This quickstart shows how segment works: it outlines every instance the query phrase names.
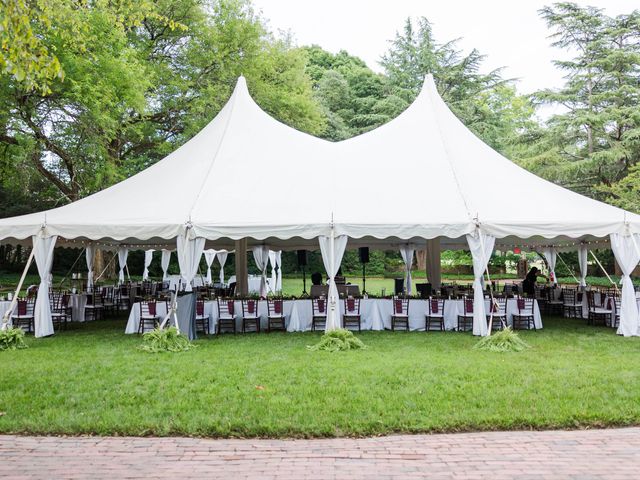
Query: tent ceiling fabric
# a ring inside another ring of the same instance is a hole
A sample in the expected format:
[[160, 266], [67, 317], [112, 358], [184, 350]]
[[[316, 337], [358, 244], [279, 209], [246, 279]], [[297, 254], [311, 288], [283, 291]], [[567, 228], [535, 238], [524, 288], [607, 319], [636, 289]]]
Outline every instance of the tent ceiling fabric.
[[[428, 75], [421, 93], [410, 107], [392, 121], [372, 131], [341, 142], [332, 143], [295, 130], [268, 116], [252, 99], [242, 76], [227, 104], [202, 131], [170, 155], [140, 173], [109, 188], [71, 204], [48, 211], [0, 220], [0, 242], [17, 244], [33, 235], [58, 236], [60, 246], [93, 240], [104, 245], [124, 244], [144, 248], [174, 247], [177, 235], [207, 238], [206, 248], [234, 248], [234, 239], [249, 238], [249, 246], [266, 243], [277, 249], [317, 248], [317, 237], [330, 234], [350, 236], [349, 248], [366, 245], [395, 248], [396, 243], [423, 243], [426, 238], [444, 237], [443, 248], [466, 248], [465, 236], [480, 228], [483, 233], [497, 237], [496, 249], [503, 245], [574, 245], [582, 241], [607, 241], [610, 233], [640, 233], [640, 216], [580, 195], [539, 178], [498, 154], [474, 135], [452, 113], [437, 92], [433, 78]], [[263, 195], [269, 195], [268, 208], [259, 200]]]

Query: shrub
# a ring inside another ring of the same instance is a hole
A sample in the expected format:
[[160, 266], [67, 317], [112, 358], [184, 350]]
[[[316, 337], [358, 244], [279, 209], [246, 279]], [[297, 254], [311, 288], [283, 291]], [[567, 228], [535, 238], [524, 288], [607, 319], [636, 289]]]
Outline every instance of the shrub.
[[8, 328], [5, 330], [0, 330], [0, 350], [13, 350], [27, 348], [27, 346], [24, 341], [24, 331], [20, 328]]
[[143, 334], [143, 343], [140, 347], [140, 349], [148, 353], [177, 352], [187, 351], [196, 346], [185, 337], [186, 336], [181, 335], [175, 327], [171, 327], [166, 329], [155, 328], [154, 330]]
[[483, 350], [494, 352], [520, 352], [531, 347], [519, 337], [520, 336], [510, 328], [508, 327], [500, 331], [491, 335], [484, 337], [473, 347], [474, 349]]
[[324, 334], [318, 344], [306, 347], [312, 351], [327, 351], [332, 352], [363, 349], [367, 348], [361, 340], [354, 336], [354, 335], [351, 331], [344, 329], [336, 329]]

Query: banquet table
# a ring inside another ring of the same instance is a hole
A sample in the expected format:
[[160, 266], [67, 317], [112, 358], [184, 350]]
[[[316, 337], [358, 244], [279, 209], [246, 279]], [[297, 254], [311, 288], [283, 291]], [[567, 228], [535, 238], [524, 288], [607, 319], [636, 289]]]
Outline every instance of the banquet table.
[[[362, 299], [360, 305], [362, 330], [382, 330], [391, 328], [391, 317], [393, 305], [391, 299]], [[299, 332], [311, 330], [312, 312], [312, 302], [308, 299], [300, 300], [285, 300], [282, 305], [286, 319], [285, 325], [288, 332]], [[427, 300], [412, 299], [409, 304], [409, 328], [416, 331], [425, 330], [425, 314], [428, 308]], [[453, 330], [457, 328], [457, 315], [463, 313], [463, 300], [446, 300], [444, 310], [445, 330]], [[140, 303], [135, 303], [132, 308], [126, 328], [125, 333], [137, 333], [140, 319]], [[210, 321], [210, 334], [214, 334], [218, 319], [218, 309], [216, 301], [206, 301], [205, 306], [205, 314], [209, 315]], [[261, 327], [266, 329], [267, 323], [268, 306], [266, 301], [258, 301], [258, 313], [261, 319]], [[507, 324], [513, 325], [513, 314], [517, 309], [516, 299], [507, 299]], [[236, 330], [241, 331], [242, 313], [242, 302], [238, 299], [235, 303], [236, 321]], [[538, 304], [534, 302], [534, 322], [536, 329], [542, 329], [543, 325]], [[158, 302], [157, 307], [158, 315], [163, 318], [166, 314], [167, 310], [166, 302]], [[341, 319], [344, 312], [344, 302], [340, 300], [339, 305]], [[489, 300], [486, 300], [486, 311], [489, 312]]]

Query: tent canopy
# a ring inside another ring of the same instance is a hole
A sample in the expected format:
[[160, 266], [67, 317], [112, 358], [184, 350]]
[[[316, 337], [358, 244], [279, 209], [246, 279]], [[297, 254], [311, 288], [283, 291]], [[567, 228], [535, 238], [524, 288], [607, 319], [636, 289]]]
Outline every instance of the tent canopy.
[[387, 248], [409, 242], [421, 244], [428, 238], [442, 237], [445, 248], [467, 247], [465, 235], [478, 229], [497, 238], [496, 246], [539, 246], [544, 245], [571, 246], [582, 241], [607, 243], [609, 233], [640, 233], [640, 216], [580, 195], [531, 174], [484, 144], [457, 119], [438, 94], [432, 77], [428, 76], [421, 92], [411, 106], [391, 122], [362, 135], [335, 143], [316, 138], [280, 123], [262, 110], [251, 98], [244, 77], [240, 77], [228, 103], [202, 131], [164, 159], [136, 175], [102, 191], [65, 206], [38, 213], [0, 220], [0, 242], [13, 243], [29, 239], [32, 235], [59, 236], [58, 245], [92, 240], [105, 245], [128, 245], [143, 248], [175, 247], [175, 237], [189, 231], [189, 236], [207, 238], [207, 247], [233, 249], [235, 239], [248, 238], [248, 246], [265, 243], [278, 249], [317, 248], [317, 236], [328, 235], [333, 225], [335, 235], [348, 235], [350, 248], [365, 245]]

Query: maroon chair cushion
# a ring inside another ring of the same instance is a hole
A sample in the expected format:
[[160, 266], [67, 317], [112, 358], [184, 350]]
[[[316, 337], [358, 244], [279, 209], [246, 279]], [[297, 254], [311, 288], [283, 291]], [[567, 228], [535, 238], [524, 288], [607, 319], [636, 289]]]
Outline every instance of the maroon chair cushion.
[[247, 310], [249, 314], [254, 314], [255, 312], [256, 302], [253, 300], [248, 300], [247, 303]]
[[435, 313], [435, 314], [439, 313], [439, 305], [438, 300], [434, 299], [432, 299], [430, 303], [431, 307], [431, 313]]
[[231, 315], [233, 315], [235, 310], [234, 311], [235, 305], [233, 300], [228, 300], [227, 303], [228, 313]]
[[473, 300], [471, 299], [465, 299], [465, 313], [473, 313]]
[[21, 300], [20, 299], [17, 303], [17, 311], [18, 315], [23, 316], [27, 314], [27, 301]]
[[200, 300], [196, 302], [196, 314], [199, 316], [203, 316], [204, 314], [204, 301]]
[[156, 303], [154, 302], [150, 302], [147, 304], [148, 308], [149, 314], [153, 316], [156, 316], [157, 312]]
[[517, 301], [517, 308], [520, 310], [524, 310], [525, 308], [525, 302], [523, 298], [518, 298]]
[[402, 300], [400, 299], [396, 299], [394, 303], [395, 311], [394, 313], [403, 313], [403, 307]]
[[325, 311], [325, 300], [323, 299], [319, 299], [317, 300], [317, 304], [318, 312], [320, 313], [324, 313]]
[[353, 298], [348, 298], [347, 301], [347, 309], [349, 312], [353, 312], [355, 309], [355, 299]]
[[282, 300], [274, 300], [273, 304], [274, 310], [276, 314], [281, 314], [282, 312]]

